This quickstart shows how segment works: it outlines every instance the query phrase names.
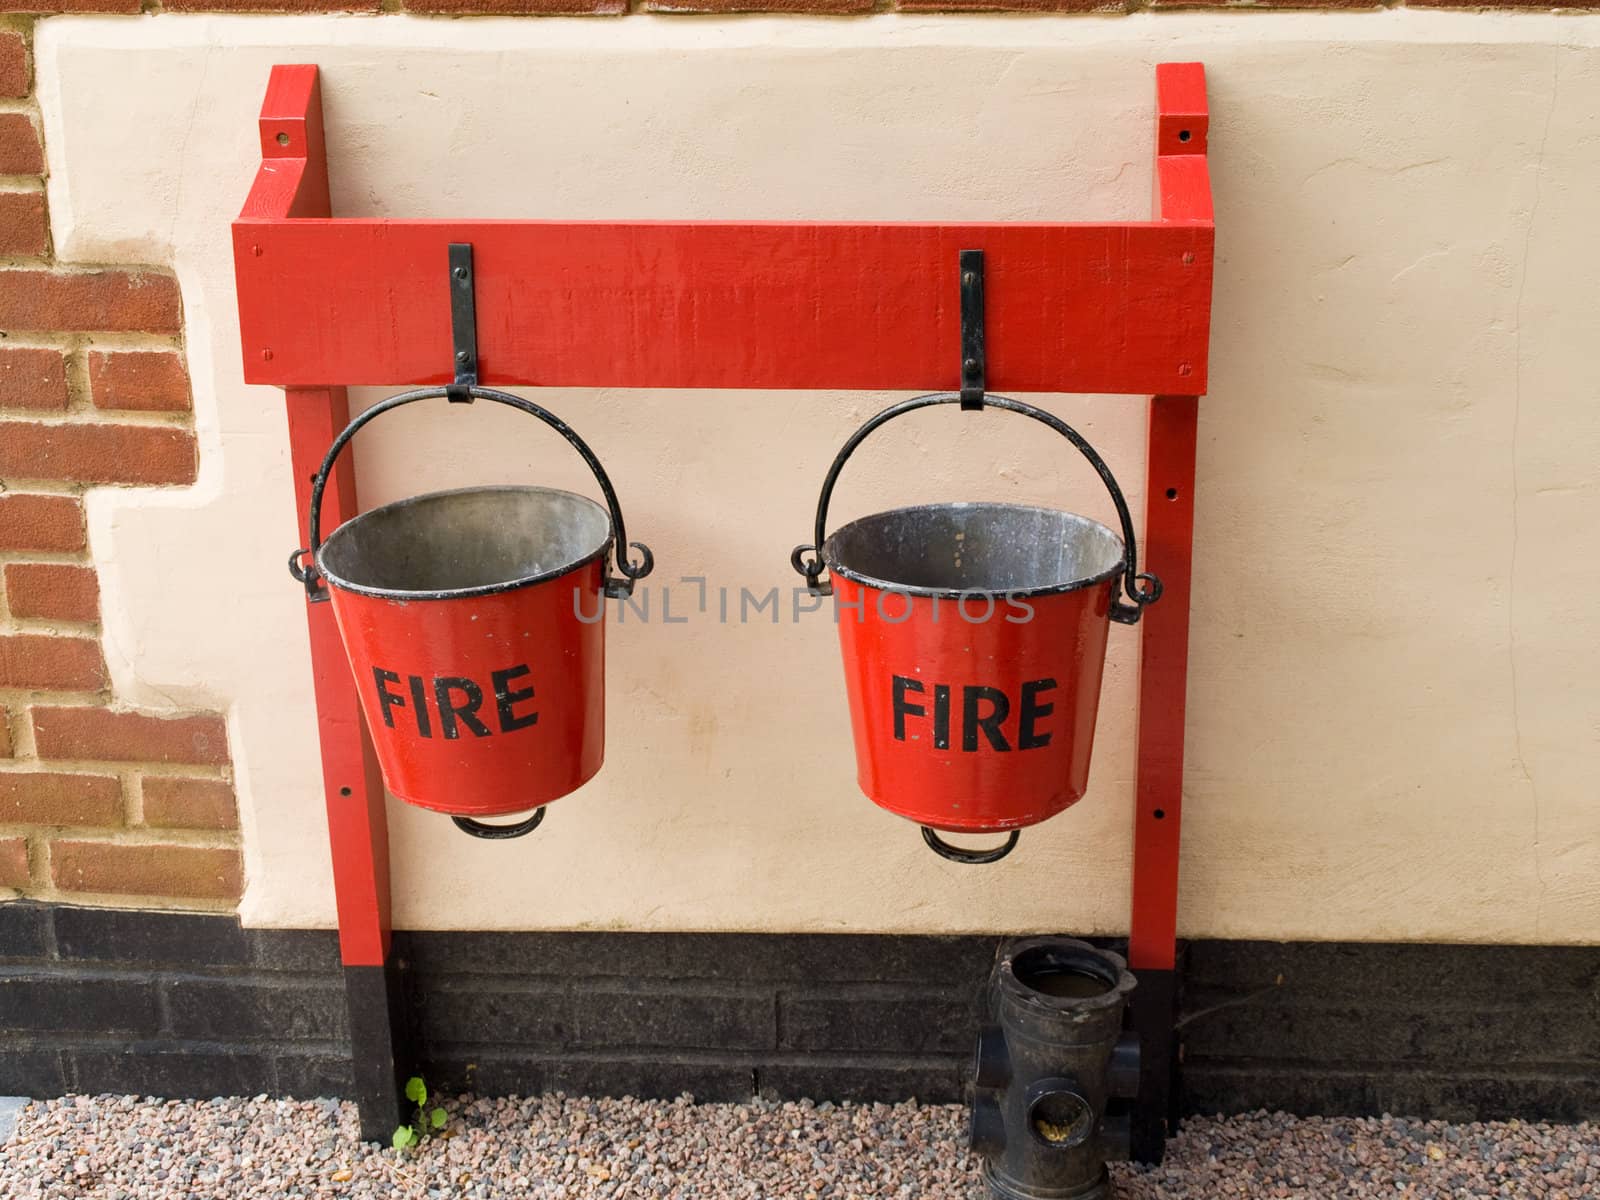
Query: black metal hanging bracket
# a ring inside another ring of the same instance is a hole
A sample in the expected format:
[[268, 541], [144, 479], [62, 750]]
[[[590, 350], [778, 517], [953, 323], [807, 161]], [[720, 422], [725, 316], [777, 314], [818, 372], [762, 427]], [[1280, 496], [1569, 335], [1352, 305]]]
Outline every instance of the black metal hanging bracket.
[[984, 289], [984, 251], [975, 249], [959, 251], [961, 335], [961, 365], [960, 408], [964, 411], [978, 411], [983, 408], [986, 388], [986, 343]]
[[470, 389], [478, 385], [478, 354], [476, 332], [473, 250], [472, 243], [450, 243], [448, 253], [454, 382], [446, 388], [447, 399], [452, 403], [471, 403], [473, 398]]

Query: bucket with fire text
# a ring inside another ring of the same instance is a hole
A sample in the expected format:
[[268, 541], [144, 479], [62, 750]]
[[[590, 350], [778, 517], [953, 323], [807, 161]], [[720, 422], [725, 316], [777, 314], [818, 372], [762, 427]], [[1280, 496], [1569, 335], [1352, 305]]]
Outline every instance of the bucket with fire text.
[[[995, 862], [1016, 846], [1019, 829], [1048, 819], [1082, 798], [1087, 784], [1110, 621], [1137, 623], [1142, 606], [1160, 597], [1160, 581], [1137, 570], [1135, 533], [1123, 494], [1102, 458], [1076, 430], [1042, 409], [990, 393], [981, 406], [1021, 414], [1058, 431], [1090, 462], [1109, 491], [1123, 528], [1121, 536], [1089, 517], [1050, 508], [984, 502], [932, 504], [878, 512], [827, 533], [828, 502], [845, 460], [869, 434], [895, 417], [932, 405], [963, 402], [958, 392], [907, 399], [875, 415], [844, 444], [826, 477], [816, 511], [814, 544], [797, 547], [791, 560], [815, 593], [833, 594], [860, 785], [872, 802], [919, 824], [929, 846], [946, 858], [966, 863]], [[979, 851], [949, 845], [938, 831], [1009, 834], [996, 849]]]
[[[613, 549], [628, 545], [618, 499], [603, 468], [584, 440], [553, 414], [519, 396], [477, 386], [423, 389], [388, 398], [357, 416], [333, 442], [313, 483], [309, 515], [309, 548], [291, 556], [291, 569], [313, 600], [331, 600], [385, 784], [405, 802], [452, 815], [457, 825], [478, 837], [505, 838], [529, 832], [542, 820], [545, 805], [574, 791], [597, 773], [604, 757], [604, 595], [623, 595], [652, 568], [652, 555], [640, 542], [638, 563], [617, 552], [617, 576], [608, 570]], [[403, 405], [446, 396], [490, 400], [534, 416], [563, 436], [581, 455], [597, 480], [607, 505], [570, 492], [536, 486], [483, 486], [423, 494], [355, 515], [320, 540], [323, 493], [341, 451], [368, 422]], [[482, 823], [475, 818], [533, 812], [516, 823]]]

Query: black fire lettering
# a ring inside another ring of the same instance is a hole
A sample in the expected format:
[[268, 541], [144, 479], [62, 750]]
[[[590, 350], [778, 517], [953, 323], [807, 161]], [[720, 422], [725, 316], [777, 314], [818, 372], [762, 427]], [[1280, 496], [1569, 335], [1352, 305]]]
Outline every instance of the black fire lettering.
[[[483, 703], [483, 692], [476, 683], [464, 677], [441, 676], [434, 680], [435, 699], [439, 710], [441, 732], [444, 739], [457, 739], [459, 735], [457, 721], [465, 725], [477, 737], [488, 737], [492, 731], [476, 715]], [[451, 691], [461, 692], [466, 698], [465, 703], [457, 705], [451, 698]]]
[[1052, 734], [1048, 731], [1038, 732], [1035, 727], [1039, 720], [1050, 715], [1054, 708], [1053, 704], [1037, 702], [1039, 694], [1056, 688], [1057, 682], [1053, 677], [1023, 683], [1021, 691], [1022, 699], [1019, 721], [1018, 750], [1025, 750], [1047, 746], [1051, 740]]
[[905, 719], [907, 715], [916, 716], [925, 716], [925, 710], [922, 706], [908, 702], [906, 698], [907, 691], [924, 692], [922, 682], [895, 674], [892, 678], [892, 695], [895, 739], [905, 741]]
[[421, 737], [430, 739], [432, 735], [431, 722], [422, 677], [415, 675], [411, 675], [407, 677], [413, 703], [413, 710], [416, 717], [418, 732]]
[[510, 690], [510, 681], [530, 673], [530, 667], [525, 664], [506, 669], [494, 671], [491, 677], [501, 732], [509, 732], [537, 724], [539, 714], [535, 711], [518, 716], [513, 713], [513, 706], [521, 701], [533, 699], [536, 690], [531, 686], [516, 690]]
[[397, 673], [374, 666], [373, 671], [378, 699], [381, 707], [382, 719], [387, 727], [394, 728], [394, 719], [392, 711], [394, 707], [405, 707], [405, 700], [401, 695], [388, 691], [387, 683], [399, 683], [400, 677]]
[[[1009, 701], [1000, 689], [976, 685], [966, 685], [963, 689], [963, 750], [969, 752], [978, 750], [977, 732], [981, 729], [992, 748], [998, 751], [1008, 751], [1010, 747], [1000, 727], [1009, 713]], [[988, 714], [980, 716], [978, 710], [979, 703], [986, 700], [993, 706]]]

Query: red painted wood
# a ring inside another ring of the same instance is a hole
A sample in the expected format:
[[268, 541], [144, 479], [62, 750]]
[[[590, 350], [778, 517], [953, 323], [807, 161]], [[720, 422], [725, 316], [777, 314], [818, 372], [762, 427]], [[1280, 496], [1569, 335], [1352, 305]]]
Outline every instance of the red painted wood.
[[1142, 618], [1132, 916], [1129, 951], [1132, 968], [1170, 969], [1174, 966], [1181, 815], [1193, 532], [1197, 397], [1155, 396], [1150, 408], [1144, 568], [1161, 578], [1164, 590], [1160, 601], [1145, 608]]
[[[1157, 148], [1155, 211], [1159, 219], [1213, 222], [1214, 216], [1208, 164], [1206, 158], [1208, 121], [1204, 69], [1200, 63], [1161, 64], [1157, 68], [1158, 91], [1156, 144]], [[1210, 262], [1205, 263], [1207, 312], [1211, 293]]]
[[[388, 841], [384, 790], [330, 605], [306, 605], [342, 959], [349, 966], [382, 966], [387, 955], [391, 931]], [[318, 70], [313, 66], [277, 66], [271, 74], [259, 124], [263, 159], [244, 212], [261, 220], [328, 215], [329, 205]], [[311, 482], [330, 443], [349, 420], [344, 387], [290, 388], [285, 394], [297, 513], [296, 545], [306, 538]], [[323, 497], [323, 527], [330, 530], [357, 511], [351, 453], [344, 455]]]
[[241, 216], [249, 218], [264, 219], [327, 217], [330, 210], [318, 67], [307, 65], [279, 65], [272, 69], [258, 124], [262, 162]]
[[[260, 150], [264, 158], [283, 157], [316, 158], [325, 161], [323, 142], [319, 68], [313, 64], [278, 64], [271, 69], [259, 119]], [[297, 144], [294, 140], [297, 136], [303, 138]]]
[[546, 386], [939, 389], [959, 386], [958, 250], [985, 249], [989, 387], [997, 391], [1188, 392], [1204, 388], [1212, 231], [1206, 224], [1007, 225], [462, 222], [358, 220], [271, 222], [241, 219], [234, 227], [246, 380], [294, 386], [332, 378], [351, 385], [437, 384], [450, 378], [450, 344], [445, 266], [449, 241], [473, 242], [481, 375], [496, 384]]
[[306, 165], [304, 177], [294, 206], [279, 215], [300, 218], [327, 217], [331, 215], [319, 73], [315, 65], [276, 66], [271, 73], [259, 123], [260, 142], [263, 160], [302, 160]]
[[[1175, 965], [1193, 531], [1193, 500], [1198, 399], [1192, 395], [1157, 394], [1150, 403], [1145, 544], [1145, 567], [1164, 581], [1163, 599], [1144, 610], [1142, 623], [1133, 876], [1129, 958], [1133, 969], [1170, 970]], [[1161, 218], [1211, 221], [1213, 213], [1207, 161], [1207, 106], [1203, 66], [1196, 64], [1158, 65], [1156, 207]], [[1192, 264], [1203, 275], [1208, 314], [1213, 264], [1208, 260]]]
[[[246, 217], [287, 212], [296, 207], [306, 176], [306, 163], [304, 159], [265, 159], [260, 166], [241, 214]], [[249, 245], [245, 245], [246, 252], [254, 248]]]
[[[306, 604], [342, 959], [347, 966], [381, 966], [386, 958], [391, 930], [388, 838], [383, 785], [331, 604]], [[299, 544], [306, 538], [311, 482], [329, 445], [349, 420], [345, 389], [288, 389], [286, 393], [292, 468], [294, 472]], [[322, 527], [330, 530], [357, 512], [350, 452], [343, 455], [323, 496]]]
[[1204, 66], [1199, 63], [1163, 63], [1156, 66], [1157, 94], [1157, 156], [1180, 154], [1204, 155], [1207, 150], [1209, 121]]
[[[1162, 215], [1178, 219], [1213, 221], [1213, 212], [1208, 161], [1204, 156], [1188, 155], [1173, 155], [1157, 158], [1157, 206]], [[1211, 260], [1207, 259], [1203, 264], [1197, 263], [1206, 274], [1205, 293], [1210, 296]]]

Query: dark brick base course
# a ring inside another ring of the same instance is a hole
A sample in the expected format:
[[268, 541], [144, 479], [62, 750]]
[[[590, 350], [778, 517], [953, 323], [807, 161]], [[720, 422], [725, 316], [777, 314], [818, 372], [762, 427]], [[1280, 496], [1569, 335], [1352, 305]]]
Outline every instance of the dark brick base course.
[[[484, 1094], [572, 1092], [742, 1100], [757, 1092], [784, 1098], [960, 1100], [977, 1016], [976, 1002], [998, 939], [845, 935], [397, 933], [395, 950], [430, 1083]], [[1188, 945], [1182, 972], [1185, 1109], [1210, 1113], [1275, 1107], [1302, 1113], [1402, 1113], [1420, 1117], [1581, 1119], [1600, 1116], [1600, 948], [1494, 947], [1198, 942]], [[0, 907], [0, 1093], [48, 1096], [70, 1091], [201, 1097], [224, 1094], [339, 1095], [352, 1092], [343, 976], [332, 932], [243, 930], [233, 917], [90, 909], [17, 902]]]

